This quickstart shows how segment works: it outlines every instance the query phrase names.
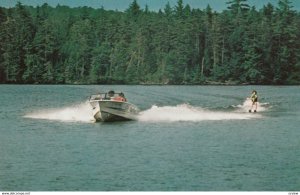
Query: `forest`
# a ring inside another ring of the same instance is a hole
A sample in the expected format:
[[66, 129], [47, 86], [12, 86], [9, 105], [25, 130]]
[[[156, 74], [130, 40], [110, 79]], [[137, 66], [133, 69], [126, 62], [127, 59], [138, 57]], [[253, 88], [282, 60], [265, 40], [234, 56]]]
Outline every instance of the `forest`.
[[300, 84], [300, 13], [294, 10], [290, 0], [279, 0], [277, 5], [267, 4], [259, 10], [254, 7], [250, 7], [247, 0], [228, 0], [227, 4], [228, 8], [220, 12], [214, 11], [208, 4], [205, 10], [192, 8], [180, 0], [172, 7], [168, 2], [163, 9], [156, 11], [150, 11], [147, 5], [143, 8], [134, 0], [125, 11], [98, 9], [87, 7], [72, 8], [60, 5], [52, 7], [47, 4], [35, 7], [23, 5], [19, 2], [12, 8], [0, 7], [0, 83], [33, 84], [182, 84], [270, 84], [274, 85], [289, 84]]

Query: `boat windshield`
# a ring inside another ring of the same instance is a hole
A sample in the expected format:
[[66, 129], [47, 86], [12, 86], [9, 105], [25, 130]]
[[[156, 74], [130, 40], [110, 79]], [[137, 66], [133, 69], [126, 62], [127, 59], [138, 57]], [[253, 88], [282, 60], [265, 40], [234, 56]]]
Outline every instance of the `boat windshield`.
[[93, 95], [90, 96], [90, 101], [95, 100], [110, 100], [116, 98], [121, 97], [125, 98], [124, 94], [121, 92], [116, 93], [111, 91], [107, 93], [101, 93]]

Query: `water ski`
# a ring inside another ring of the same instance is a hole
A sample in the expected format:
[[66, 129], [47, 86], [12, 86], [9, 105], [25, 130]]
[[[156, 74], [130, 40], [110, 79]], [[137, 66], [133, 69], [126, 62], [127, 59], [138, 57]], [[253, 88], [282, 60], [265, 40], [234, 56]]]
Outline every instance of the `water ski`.
[[[249, 113], [251, 113], [252, 112], [250, 108]], [[252, 111], [256, 113], [257, 111], [256, 110]]]

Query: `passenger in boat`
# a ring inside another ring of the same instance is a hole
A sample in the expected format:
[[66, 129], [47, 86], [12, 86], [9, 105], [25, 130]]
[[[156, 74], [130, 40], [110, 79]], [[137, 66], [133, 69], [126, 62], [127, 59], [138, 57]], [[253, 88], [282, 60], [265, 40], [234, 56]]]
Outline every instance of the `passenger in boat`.
[[108, 97], [107, 98], [109, 99], [113, 99], [115, 94], [115, 92], [111, 90], [112, 91], [110, 91], [107, 93]]
[[117, 101], [126, 102], [127, 101], [123, 93], [121, 92], [118, 96], [113, 98], [113, 100]]
[[253, 90], [250, 98], [252, 102], [252, 105], [250, 110], [248, 111], [251, 112], [252, 108], [255, 106], [254, 112], [256, 112], [257, 108], [258, 97], [257, 92], [256, 90]]
[[124, 99], [122, 100], [126, 102], [127, 101], [124, 94], [122, 92], [118, 95]]

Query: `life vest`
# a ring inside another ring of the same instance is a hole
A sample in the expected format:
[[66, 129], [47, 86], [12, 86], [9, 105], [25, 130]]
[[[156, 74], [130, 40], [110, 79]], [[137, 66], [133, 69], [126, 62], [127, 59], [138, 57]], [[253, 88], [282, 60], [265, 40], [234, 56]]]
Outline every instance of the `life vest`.
[[119, 96], [118, 97], [114, 97], [113, 100], [116, 101], [125, 102], [127, 100], [123, 97]]
[[252, 102], [257, 102], [258, 98], [259, 97], [255, 94], [254, 93], [251, 97]]

